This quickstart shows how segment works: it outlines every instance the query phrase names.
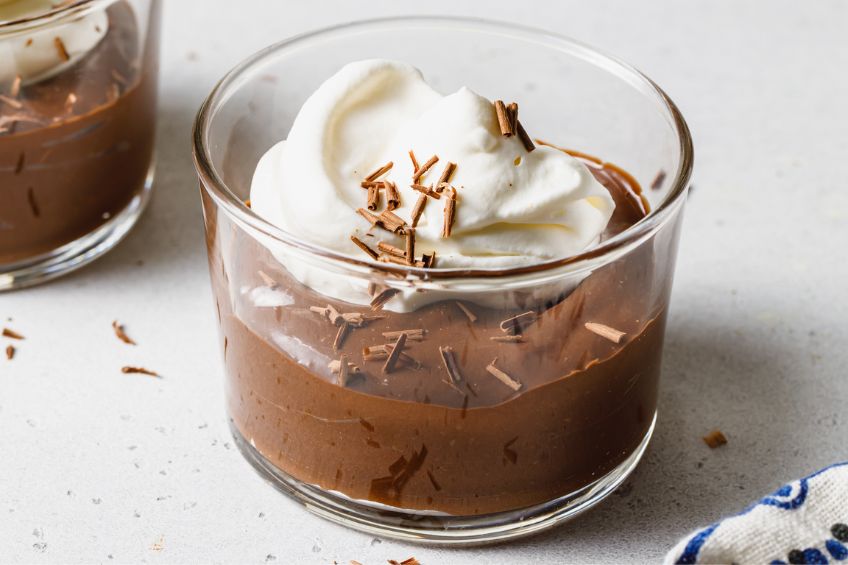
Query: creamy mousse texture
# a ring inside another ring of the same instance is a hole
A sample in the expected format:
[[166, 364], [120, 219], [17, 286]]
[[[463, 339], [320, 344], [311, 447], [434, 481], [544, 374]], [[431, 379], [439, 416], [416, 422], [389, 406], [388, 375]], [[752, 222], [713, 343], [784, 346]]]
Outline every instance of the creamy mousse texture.
[[[409, 218], [420, 195], [409, 183], [415, 172], [410, 149], [422, 165], [433, 155], [440, 161], [420, 180], [420, 184], [434, 186], [445, 163], [458, 163], [450, 183], [457, 190], [457, 210], [450, 237], [443, 237], [443, 208], [438, 202], [427, 205], [416, 226], [416, 249], [421, 253], [437, 252], [438, 268], [501, 268], [528, 265], [579, 253], [598, 241], [616, 207], [609, 193], [578, 159], [547, 145], [527, 153], [518, 136], [502, 136], [492, 102], [465, 87], [445, 97], [427, 84], [419, 70], [409, 64], [388, 60], [366, 60], [348, 64], [321, 85], [302, 107], [287, 138], [270, 149], [258, 163], [250, 192], [252, 210], [272, 224], [315, 245], [360, 258], [364, 257], [349, 236], [366, 234], [372, 225], [355, 211], [363, 205], [362, 179], [378, 165], [391, 162], [393, 167], [381, 179], [396, 183], [401, 205], [392, 211], [400, 218]], [[368, 302], [364, 289], [351, 288], [345, 281], [322, 279], [314, 270], [292, 267], [296, 277], [318, 291], [356, 303]], [[401, 239], [380, 236], [384, 240], [402, 246]]]
[[[105, 10], [97, 10], [69, 22], [43, 29], [7, 38], [0, 38], [0, 84], [13, 81], [18, 76], [24, 85], [43, 80], [52, 77], [77, 63], [105, 37], [109, 28], [109, 19]], [[63, 3], [52, 0], [0, 0], [0, 22], [6, 22], [41, 16], [57, 9]]]

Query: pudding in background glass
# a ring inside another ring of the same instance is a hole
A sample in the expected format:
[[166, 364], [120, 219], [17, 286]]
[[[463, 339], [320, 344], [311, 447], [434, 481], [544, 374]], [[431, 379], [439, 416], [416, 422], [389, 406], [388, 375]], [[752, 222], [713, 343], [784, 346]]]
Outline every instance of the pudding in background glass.
[[6, 0], [0, 4], [0, 203], [0, 289], [16, 288], [52, 278], [87, 263], [114, 246], [135, 223], [149, 197], [152, 180], [159, 41], [159, 0], [127, 0], [66, 2], [56, 5], [48, 0]]
[[[654, 427], [663, 337], [683, 201], [691, 167], [691, 148], [685, 124], [666, 96], [634, 70], [563, 39], [495, 24], [446, 19], [400, 20], [356, 24], [283, 43], [247, 61], [222, 82], [201, 109], [195, 131], [195, 154], [201, 182], [211, 273], [226, 369], [228, 408], [235, 437], [247, 458], [274, 484], [329, 519], [382, 535], [435, 542], [467, 543], [505, 539], [546, 528], [598, 502], [618, 485], [637, 464]], [[457, 53], [497, 53], [497, 62], [467, 66], [453, 56]], [[399, 63], [376, 60], [388, 44]], [[509, 81], [497, 80], [500, 68], [514, 69]], [[643, 192], [637, 179], [657, 187]]]

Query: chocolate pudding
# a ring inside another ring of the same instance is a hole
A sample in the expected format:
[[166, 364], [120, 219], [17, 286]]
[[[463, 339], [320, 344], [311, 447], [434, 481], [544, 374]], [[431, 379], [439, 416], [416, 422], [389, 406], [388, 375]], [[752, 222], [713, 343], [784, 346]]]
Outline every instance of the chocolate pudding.
[[[19, 80], [8, 86], [0, 105], [0, 265], [9, 265], [30, 260], [52, 252], [92, 232], [118, 214], [144, 189], [152, 158], [157, 94], [158, 5], [155, 1], [148, 21], [142, 26], [129, 3], [119, 0], [107, 8], [108, 30], [102, 40], [73, 65], [54, 76], [29, 84]], [[68, 58], [57, 42], [57, 58]]]
[[[466, 516], [494, 513], [529, 507], [578, 491], [612, 471], [636, 451], [650, 430], [655, 414], [667, 301], [676, 237], [649, 238], [621, 258], [598, 269], [561, 296], [539, 302], [530, 294], [515, 297], [520, 306], [505, 311], [453, 299], [431, 303], [408, 313], [384, 310], [378, 297], [369, 309], [321, 295], [292, 276], [258, 240], [218, 225], [217, 210], [204, 192], [211, 274], [222, 334], [230, 418], [239, 434], [269, 462], [293, 478], [354, 499], [399, 508]], [[602, 237], [610, 238], [641, 220], [648, 213], [637, 182], [623, 170], [575, 152], [616, 202], [615, 211]]]

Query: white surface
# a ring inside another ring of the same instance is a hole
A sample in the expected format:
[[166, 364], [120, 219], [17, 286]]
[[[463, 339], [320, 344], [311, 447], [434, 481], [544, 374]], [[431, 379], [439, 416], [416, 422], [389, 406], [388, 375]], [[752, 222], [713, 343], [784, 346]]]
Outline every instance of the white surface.
[[[657, 434], [644, 461], [624, 491], [572, 523], [541, 536], [491, 549], [441, 550], [407, 546], [348, 531], [310, 515], [262, 482], [235, 450], [225, 426], [220, 358], [208, 281], [197, 190], [189, 150], [189, 128], [198, 103], [222, 73], [246, 55], [282, 37], [319, 26], [375, 14], [419, 12], [474, 14], [483, 3], [452, 1], [370, 3], [285, 1], [166, 0], [158, 179], [152, 207], [129, 238], [111, 254], [82, 271], [47, 286], [0, 296], [0, 322], [27, 335], [13, 362], [0, 361], [0, 560], [36, 562], [209, 562], [346, 563], [353, 558], [367, 565], [414, 555], [425, 564], [656, 561], [686, 531], [740, 508], [780, 483], [845, 457], [848, 339], [846, 298], [848, 226], [848, 116], [848, 43], [844, 35], [848, 4], [838, 1], [545, 2], [487, 2], [486, 14], [568, 33], [628, 59], [660, 83], [680, 105], [694, 131], [697, 156], [696, 188], [687, 211], [668, 336]], [[711, 452], [699, 438], [717, 425], [728, 435], [729, 445]], [[164, 380], [121, 374], [124, 364], [140, 364], [162, 372]], [[109, 324], [117, 317], [140, 346], [129, 347], [115, 340]]]

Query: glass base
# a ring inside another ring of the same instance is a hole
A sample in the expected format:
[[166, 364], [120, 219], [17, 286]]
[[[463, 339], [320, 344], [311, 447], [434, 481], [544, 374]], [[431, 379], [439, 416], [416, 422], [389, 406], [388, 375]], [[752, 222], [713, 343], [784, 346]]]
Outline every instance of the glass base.
[[243, 455], [259, 474], [279, 490], [305, 506], [312, 513], [339, 524], [380, 537], [437, 545], [475, 545], [504, 541], [537, 533], [562, 523], [595, 505], [615, 490], [634, 470], [648, 445], [656, 423], [656, 412], [651, 424], [643, 439], [631, 455], [613, 470], [593, 483], [577, 491], [548, 502], [527, 508], [478, 516], [456, 516], [432, 512], [410, 511], [348, 498], [340, 493], [326, 491], [314, 485], [304, 483], [278, 469], [258, 452], [241, 434], [231, 420], [230, 427], [236, 443]]
[[126, 236], [140, 217], [150, 199], [154, 176], [155, 165], [151, 164], [142, 189], [122, 211], [95, 230], [49, 253], [10, 265], [0, 265], [0, 291], [12, 290], [43, 283], [73, 271], [93, 261], [110, 250]]

